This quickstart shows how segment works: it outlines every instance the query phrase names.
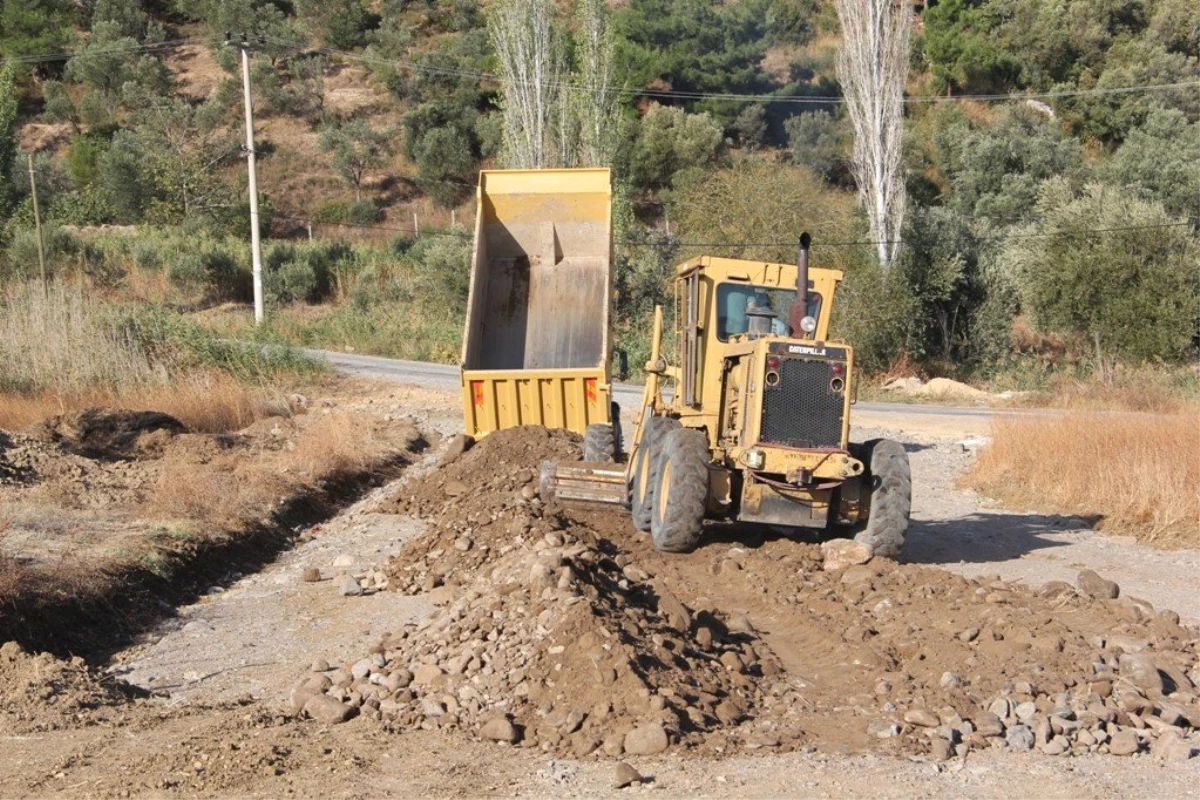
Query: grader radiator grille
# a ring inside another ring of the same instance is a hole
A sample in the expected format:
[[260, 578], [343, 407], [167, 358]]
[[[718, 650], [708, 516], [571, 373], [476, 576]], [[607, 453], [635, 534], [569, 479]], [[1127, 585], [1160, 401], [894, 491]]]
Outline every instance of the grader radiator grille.
[[766, 444], [775, 444], [799, 448], [840, 448], [844, 403], [843, 394], [832, 391], [830, 384], [832, 377], [830, 362], [797, 358], [782, 358], [778, 370], [781, 379], [776, 386], [764, 385], [763, 415], [760, 440]]

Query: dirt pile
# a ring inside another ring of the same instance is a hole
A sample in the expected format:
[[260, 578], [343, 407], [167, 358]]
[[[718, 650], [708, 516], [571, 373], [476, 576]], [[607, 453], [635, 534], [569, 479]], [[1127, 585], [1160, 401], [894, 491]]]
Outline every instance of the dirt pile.
[[[302, 681], [293, 695], [294, 706], [331, 721], [356, 708], [397, 728], [467, 728], [481, 737], [580, 757], [601, 749], [609, 755], [661, 752], [674, 741], [724, 750], [727, 738], [718, 732], [764, 702], [769, 677], [780, 674], [780, 666], [747, 626], [710, 611], [690, 609], [629, 556], [572, 521], [562, 508], [543, 504], [531, 490], [540, 461], [549, 457], [578, 458], [578, 438], [538, 428], [497, 433], [386, 505], [400, 511], [433, 513], [429, 533], [386, 567], [392, 587], [407, 592], [432, 591], [443, 609], [420, 625], [384, 638], [365, 659]], [[312, 697], [322, 692], [344, 706], [340, 709]], [[456, 483], [473, 482], [473, 490], [458, 493]]]
[[7, 731], [18, 734], [59, 729], [89, 724], [99, 724], [120, 715], [120, 707], [133, 695], [129, 687], [106, 678], [89, 667], [79, 658], [64, 660], [45, 653], [35, 655], [25, 652], [15, 641], [0, 645], [0, 716]]
[[423, 479], [402, 485], [400, 493], [379, 506], [380, 512], [416, 515], [430, 520], [429, 530], [418, 546], [409, 548], [387, 566], [392, 588], [409, 593], [432, 590], [446, 582], [468, 582], [482, 565], [527, 541], [533, 541], [570, 524], [556, 509], [545, 509], [535, 490], [541, 462], [548, 459], [577, 459], [581, 457], [581, 438], [568, 432], [537, 427], [524, 427], [495, 432], [448, 464]]
[[427, 517], [430, 531], [385, 567], [392, 590], [430, 593], [441, 609], [421, 624], [384, 637], [365, 658], [303, 678], [293, 694], [294, 707], [331, 720], [361, 712], [394, 728], [458, 728], [482, 737], [574, 756], [656, 753], [676, 744], [698, 753], [815, 746], [827, 751], [881, 750], [944, 759], [980, 748], [1038, 749], [1049, 755], [1154, 751], [1167, 758], [1192, 756], [1200, 719], [1200, 640], [1169, 611], [1160, 612], [1086, 576], [1079, 590], [1062, 583], [1036, 590], [995, 578], [970, 580], [939, 570], [880, 559], [832, 570], [817, 545], [712, 525], [697, 552], [683, 556], [656, 554], [619, 511], [571, 509], [540, 501], [533, 488], [541, 459], [578, 457], [576, 439], [532, 428], [490, 436], [458, 459], [409, 485], [385, 508]]
[[44, 421], [37, 431], [37, 435], [47, 441], [59, 444], [64, 450], [80, 455], [98, 459], [133, 458], [160, 455], [166, 443], [174, 436], [186, 432], [185, 426], [172, 416], [160, 412], [102, 408], [90, 408], [79, 412], [52, 417]]

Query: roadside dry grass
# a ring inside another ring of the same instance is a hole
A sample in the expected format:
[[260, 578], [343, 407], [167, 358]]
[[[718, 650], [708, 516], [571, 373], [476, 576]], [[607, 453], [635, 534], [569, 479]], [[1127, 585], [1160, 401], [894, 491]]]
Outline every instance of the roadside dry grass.
[[201, 433], [221, 433], [239, 430], [260, 419], [287, 413], [286, 398], [280, 390], [268, 387], [248, 386], [225, 374], [213, 371], [202, 371], [182, 376], [173, 383], [143, 386], [122, 390], [112, 387], [98, 387], [76, 392], [44, 391], [31, 394], [16, 392], [0, 392], [0, 429], [24, 430], [52, 416], [76, 412], [93, 407], [105, 407], [161, 411], [177, 418], [191, 431]]
[[1103, 517], [1099, 527], [1108, 532], [1134, 536], [1144, 543], [1165, 548], [1200, 546], [1200, 407], [1193, 406], [1186, 412], [1160, 415], [1071, 410], [1055, 415], [1001, 418], [992, 423], [993, 442], [982, 450], [966, 481], [971, 487], [1014, 507], [1050, 512]]
[[138, 512], [146, 518], [166, 521], [189, 520], [233, 528], [270, 513], [272, 506], [289, 497], [321, 489], [326, 483], [366, 472], [382, 464], [408, 445], [408, 440], [376, 431], [377, 422], [357, 413], [339, 411], [324, 415], [306, 415], [292, 419], [281, 418], [251, 427], [254, 444], [215, 451], [208, 439], [195, 446], [175, 446], [164, 455], [153, 491], [147, 495]]

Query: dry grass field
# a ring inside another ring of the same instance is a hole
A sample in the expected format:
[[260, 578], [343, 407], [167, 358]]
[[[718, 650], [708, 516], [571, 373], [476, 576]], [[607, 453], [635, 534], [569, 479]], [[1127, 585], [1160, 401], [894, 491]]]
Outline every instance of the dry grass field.
[[982, 451], [967, 480], [972, 487], [1011, 506], [1102, 517], [1101, 528], [1111, 533], [1133, 535], [1146, 544], [1167, 547], [1196, 547], [1200, 536], [1200, 409], [1193, 408], [1185, 412], [1158, 415], [1069, 410], [1061, 414], [997, 418], [993, 424], [993, 443]]

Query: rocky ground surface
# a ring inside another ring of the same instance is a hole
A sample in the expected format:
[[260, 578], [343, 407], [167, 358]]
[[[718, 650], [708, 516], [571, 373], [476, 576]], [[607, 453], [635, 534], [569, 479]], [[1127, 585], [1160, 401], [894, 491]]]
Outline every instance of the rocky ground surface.
[[[215, 589], [116, 658], [106, 670], [7, 648], [0, 656], [1, 794], [94, 796], [467, 795], [587, 796], [610, 793], [697, 796], [1060, 796], [1197, 795], [1200, 655], [1188, 551], [1162, 554], [1088, 530], [1079, 520], [1036, 517], [994, 508], [954, 483], [972, 455], [960, 429], [900, 433], [912, 456], [916, 490], [912, 544], [900, 565], [843, 543], [825, 546], [714, 527], [694, 555], [659, 555], [617, 515], [544, 504], [532, 489], [541, 459], [578, 457], [574, 438], [533, 429], [498, 435], [443, 465], [440, 461], [458, 420], [438, 408], [443, 398], [413, 389], [406, 410], [434, 445], [421, 465], [308, 534], [272, 566]], [[953, 548], [954, 519], [965, 529]]]

